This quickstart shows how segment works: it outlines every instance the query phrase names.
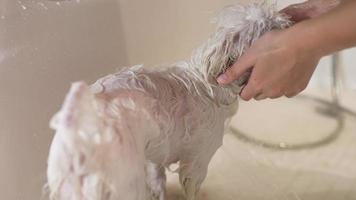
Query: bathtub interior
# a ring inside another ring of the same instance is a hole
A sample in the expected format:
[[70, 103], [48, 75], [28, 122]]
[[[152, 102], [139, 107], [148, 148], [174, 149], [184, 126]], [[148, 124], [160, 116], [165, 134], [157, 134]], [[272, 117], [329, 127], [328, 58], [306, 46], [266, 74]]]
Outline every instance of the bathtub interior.
[[[114, 72], [122, 67], [142, 63], [149, 67], [187, 59], [194, 48], [203, 42], [213, 30], [213, 25], [208, 20], [223, 6], [236, 2], [232, 0], [190, 0], [172, 1], [157, 0], [149, 1], [121, 0], [64, 0], [60, 1], [40, 0], [0, 0], [0, 159], [0, 189], [1, 199], [15, 200], [22, 199], [35, 200], [47, 198], [43, 189], [46, 178], [46, 161], [53, 132], [48, 126], [49, 119], [59, 108], [71, 81], [82, 80], [91, 83], [103, 75]], [[317, 108], [322, 107], [318, 103], [300, 98], [258, 102], [241, 102], [239, 112], [232, 120], [232, 131], [228, 130], [224, 139], [224, 144], [214, 157], [207, 179], [199, 195], [200, 200], [259, 199], [273, 200], [326, 199], [356, 199], [356, 193], [356, 122], [356, 118], [348, 114], [344, 117], [343, 128], [335, 139], [328, 143], [295, 150], [276, 149], [244, 140], [239, 133], [258, 139], [264, 142], [280, 145], [314, 142], [328, 136], [339, 124], [337, 118], [320, 113]], [[344, 82], [341, 98], [343, 106], [356, 110], [355, 80], [352, 79], [355, 50], [349, 50], [342, 53]], [[304, 95], [316, 96], [326, 100], [330, 100], [329, 89], [330, 57], [322, 60], [314, 78]], [[182, 194], [178, 186], [176, 173], [168, 175], [168, 199], [174, 200], [183, 199]], [[296, 1], [278, 1], [279, 7]]]

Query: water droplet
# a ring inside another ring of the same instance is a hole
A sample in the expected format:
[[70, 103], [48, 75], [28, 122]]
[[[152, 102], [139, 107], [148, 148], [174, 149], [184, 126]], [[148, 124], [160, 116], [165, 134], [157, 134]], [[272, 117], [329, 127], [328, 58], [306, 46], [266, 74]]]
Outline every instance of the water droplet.
[[56, 2], [56, 5], [60, 6], [62, 4], [60, 2]]
[[38, 2], [37, 4], [46, 10], [48, 9], [43, 2]]
[[3, 15], [2, 14], [1, 19], [5, 19], [5, 16]]
[[17, 1], [20, 5], [23, 10], [26, 10], [28, 8], [21, 2], [23, 1]]

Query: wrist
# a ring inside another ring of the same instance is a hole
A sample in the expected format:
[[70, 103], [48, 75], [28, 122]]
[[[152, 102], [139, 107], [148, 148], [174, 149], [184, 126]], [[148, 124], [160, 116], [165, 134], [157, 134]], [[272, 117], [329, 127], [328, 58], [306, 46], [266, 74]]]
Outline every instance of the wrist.
[[323, 39], [321, 35], [317, 29], [309, 24], [309, 20], [307, 21], [298, 23], [286, 30], [286, 34], [289, 38], [290, 43], [291, 47], [292, 48], [296, 49], [296, 53], [301, 55], [308, 54], [308, 56], [312, 56], [316, 58], [320, 58], [326, 55], [327, 55], [327, 51], [323, 48]]

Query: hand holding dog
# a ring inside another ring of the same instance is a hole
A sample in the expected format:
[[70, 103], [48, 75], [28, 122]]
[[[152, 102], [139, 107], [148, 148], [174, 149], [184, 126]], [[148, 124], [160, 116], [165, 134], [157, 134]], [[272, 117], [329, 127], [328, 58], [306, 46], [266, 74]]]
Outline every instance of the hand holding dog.
[[304, 49], [309, 48], [302, 44], [296, 38], [300, 36], [294, 34], [292, 28], [289, 30], [275, 30], [267, 33], [254, 43], [236, 63], [222, 76], [218, 77], [218, 82], [222, 84], [228, 83], [236, 78], [241, 76], [244, 72], [248, 70], [253, 66], [253, 69], [249, 80], [247, 84], [240, 94], [241, 98], [247, 101], [253, 98], [260, 100], [266, 98], [276, 98], [284, 95], [288, 97], [291, 97], [304, 90], [321, 56], [317, 54], [312, 54]]
[[356, 45], [356, 39], [354, 35], [356, 28], [348, 26], [342, 25], [352, 20], [356, 6], [355, 1], [343, 0], [337, 8], [339, 1], [331, 0], [322, 1], [318, 0], [311, 0], [304, 3], [289, 6], [281, 11], [291, 16], [291, 19], [297, 23], [293, 26], [284, 30], [274, 30], [267, 33], [255, 42], [239, 59], [232, 67], [216, 79], [221, 85], [228, 84], [237, 79], [248, 70], [253, 69], [250, 78], [240, 95], [242, 99], [249, 100], [253, 98], [257, 100], [268, 98], [277, 98], [282, 96], [293, 97], [305, 89], [321, 57], [322, 57], [335, 51]]

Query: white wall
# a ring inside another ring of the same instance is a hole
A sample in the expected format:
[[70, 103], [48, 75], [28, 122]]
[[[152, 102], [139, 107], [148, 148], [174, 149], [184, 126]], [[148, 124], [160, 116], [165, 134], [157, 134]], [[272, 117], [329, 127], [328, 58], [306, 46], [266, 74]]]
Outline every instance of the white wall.
[[99, 76], [112, 72], [115, 66], [127, 64], [124, 42], [116, 0], [106, 0], [102, 1], [90, 0], [83, 1], [79, 4], [74, 2], [64, 1], [59, 5], [54, 2], [36, 0], [30, 1], [0, 0], [0, 160], [0, 199], [13, 200], [39, 200], [45, 180], [46, 160], [48, 149], [53, 133], [48, 127], [49, 119], [60, 106], [71, 81], [80, 80], [93, 81]]
[[[222, 7], [238, 1], [234, 0], [154, 0], [146, 1], [124, 0], [119, 0], [119, 5], [127, 50], [128, 60], [131, 65], [142, 63], [149, 65], [168, 63], [189, 58], [192, 50], [200, 45], [211, 33], [214, 27], [210, 20]], [[241, 0], [238, 2], [247, 2]]]

